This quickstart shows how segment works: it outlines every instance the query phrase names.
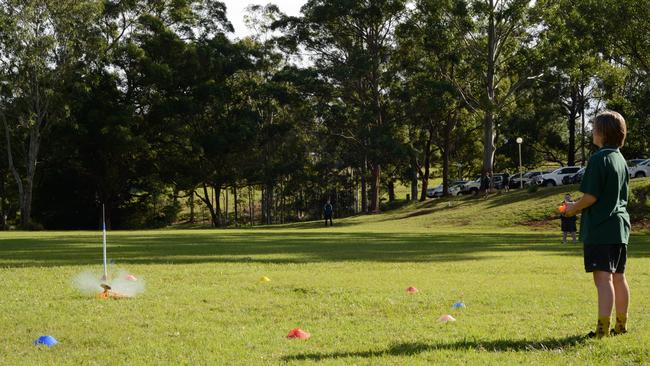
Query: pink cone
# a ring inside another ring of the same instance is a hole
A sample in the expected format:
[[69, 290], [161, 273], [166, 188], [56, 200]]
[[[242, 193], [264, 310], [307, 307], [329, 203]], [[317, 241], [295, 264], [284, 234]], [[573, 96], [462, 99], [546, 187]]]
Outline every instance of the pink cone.
[[126, 278], [126, 280], [131, 281], [137, 281], [137, 278], [136, 277], [132, 275], [128, 275]]
[[287, 338], [292, 339], [306, 339], [310, 338], [311, 334], [304, 331], [299, 328], [296, 328], [291, 330], [287, 336]]
[[456, 321], [456, 320], [453, 316], [449, 315], [442, 315], [438, 320], [438, 321], [446, 323], [447, 322], [452, 321]]
[[416, 293], [420, 291], [416, 288], [411, 286], [406, 289], [407, 292], [412, 293]]

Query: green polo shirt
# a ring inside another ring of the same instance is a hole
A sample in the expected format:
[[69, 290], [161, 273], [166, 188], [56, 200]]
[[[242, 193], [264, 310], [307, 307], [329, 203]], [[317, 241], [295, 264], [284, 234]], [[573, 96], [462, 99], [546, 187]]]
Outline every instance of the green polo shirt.
[[598, 198], [595, 204], [583, 210], [580, 231], [580, 237], [584, 244], [590, 245], [609, 244], [628, 244], [629, 235], [631, 226], [629, 216], [626, 209], [628, 200], [629, 184], [629, 178], [626, 161], [617, 148], [603, 147], [590, 157], [581, 183], [580, 191]]

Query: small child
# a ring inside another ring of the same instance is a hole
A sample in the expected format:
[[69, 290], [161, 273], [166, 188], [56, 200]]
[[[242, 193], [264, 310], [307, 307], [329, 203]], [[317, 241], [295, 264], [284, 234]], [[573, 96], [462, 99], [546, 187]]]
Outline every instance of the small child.
[[[576, 230], [577, 232], [576, 226], [577, 218], [576, 216], [568, 217], [563, 213], [560, 215], [561, 223], [561, 229], [563, 233], [562, 244], [567, 245], [567, 237], [569, 233], [572, 235], [573, 244], [576, 244]], [[563, 203], [567, 207], [575, 203], [574, 202], [570, 194], [566, 194]]]
[[[600, 148], [590, 158], [579, 190], [585, 194], [574, 205], [568, 205], [565, 215], [571, 217], [582, 211], [580, 238], [584, 244], [584, 263], [586, 272], [592, 272], [598, 295], [598, 320], [595, 332], [591, 332], [589, 336], [598, 338], [626, 333], [629, 301], [630, 296], [628, 284], [624, 273], [627, 259], [627, 246], [631, 228], [629, 216], [626, 209], [629, 191], [629, 178], [626, 161], [618, 148], [623, 147], [627, 132], [625, 120], [619, 113], [608, 111], [598, 115], [593, 122], [593, 143]], [[616, 308], [616, 323], [614, 329], [610, 331], [610, 319], [614, 303]]]

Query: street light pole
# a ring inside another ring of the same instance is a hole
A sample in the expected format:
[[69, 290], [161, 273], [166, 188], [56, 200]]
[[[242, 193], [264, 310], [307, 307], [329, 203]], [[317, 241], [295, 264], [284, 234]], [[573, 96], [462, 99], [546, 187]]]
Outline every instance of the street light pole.
[[523, 141], [524, 140], [520, 137], [519, 136], [516, 140], [517, 144], [518, 142], [519, 152], [519, 164], [520, 184], [520, 188], [523, 189], [523, 179], [522, 164], [521, 149], [521, 145]]

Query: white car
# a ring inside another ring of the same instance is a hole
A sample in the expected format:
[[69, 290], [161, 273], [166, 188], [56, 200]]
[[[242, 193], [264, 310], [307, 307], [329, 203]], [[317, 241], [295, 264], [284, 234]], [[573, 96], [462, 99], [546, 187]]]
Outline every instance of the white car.
[[562, 180], [565, 176], [569, 175], [573, 175], [577, 173], [581, 168], [580, 166], [571, 166], [569, 167], [563, 167], [555, 170], [549, 173], [543, 174], [536, 177], [535, 181], [544, 186], [558, 186], [563, 184]]
[[[464, 184], [468, 182], [464, 181], [456, 181], [450, 183], [449, 190], [450, 195], [455, 196], [461, 195], [461, 188]], [[443, 197], [443, 185], [441, 184], [434, 188], [427, 190], [427, 196], [431, 198]]]
[[650, 159], [647, 159], [635, 164], [628, 162], [628, 171], [631, 178], [635, 178], [648, 177], [650, 176]]
[[461, 194], [475, 194], [479, 192], [481, 185], [481, 177], [478, 178], [478, 179], [470, 181], [466, 183], [461, 186]]
[[[475, 180], [467, 182], [461, 186], [461, 194], [476, 194], [480, 191], [481, 187], [481, 183], [482, 177], [480, 177]], [[499, 189], [503, 188], [503, 174], [494, 174], [492, 179], [492, 183], [495, 188]]]

